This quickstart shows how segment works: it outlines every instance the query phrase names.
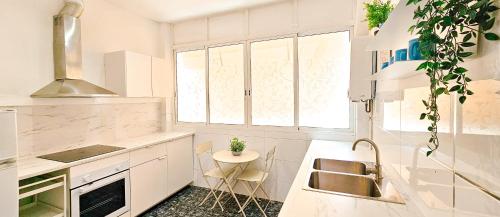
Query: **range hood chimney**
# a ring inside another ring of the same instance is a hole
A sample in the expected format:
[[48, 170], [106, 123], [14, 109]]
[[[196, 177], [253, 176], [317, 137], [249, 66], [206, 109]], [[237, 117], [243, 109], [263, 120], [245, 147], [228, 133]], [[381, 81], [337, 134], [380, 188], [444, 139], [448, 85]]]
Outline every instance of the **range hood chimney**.
[[31, 97], [42, 98], [75, 97], [110, 97], [119, 96], [115, 93], [86, 81], [82, 77], [82, 62], [81, 39], [81, 30], [79, 18], [83, 11], [83, 3], [79, 0], [65, 0], [65, 5], [58, 14], [53, 17], [53, 52], [54, 62], [55, 80], [31, 95]]

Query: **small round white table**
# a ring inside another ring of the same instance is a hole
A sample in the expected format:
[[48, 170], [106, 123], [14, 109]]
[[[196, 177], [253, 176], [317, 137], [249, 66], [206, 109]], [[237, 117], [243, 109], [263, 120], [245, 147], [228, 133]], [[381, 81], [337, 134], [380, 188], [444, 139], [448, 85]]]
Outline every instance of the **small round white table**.
[[[240, 168], [240, 172], [244, 171], [252, 161], [254, 161], [259, 158], [259, 153], [255, 151], [249, 150], [245, 150], [238, 156], [234, 156], [231, 151], [226, 150], [222, 150], [213, 154], [213, 158], [215, 161], [218, 167], [221, 171], [221, 167], [219, 163], [237, 164]], [[236, 200], [238, 206], [242, 211], [242, 207], [235, 195], [233, 188], [236, 184], [236, 182], [231, 185], [232, 179], [237, 176], [234, 174], [228, 174], [228, 176], [223, 178], [225, 184], [230, 192], [232, 197]], [[243, 216], [246, 216], [244, 212], [242, 212]], [[219, 199], [222, 194], [221, 195], [216, 199]]]
[[236, 156], [232, 155], [232, 152], [227, 150], [221, 150], [213, 154], [213, 159], [219, 162], [225, 163], [238, 164], [243, 164], [251, 162], [259, 158], [259, 153], [255, 151], [249, 150], [244, 150], [241, 154], [240, 156]]

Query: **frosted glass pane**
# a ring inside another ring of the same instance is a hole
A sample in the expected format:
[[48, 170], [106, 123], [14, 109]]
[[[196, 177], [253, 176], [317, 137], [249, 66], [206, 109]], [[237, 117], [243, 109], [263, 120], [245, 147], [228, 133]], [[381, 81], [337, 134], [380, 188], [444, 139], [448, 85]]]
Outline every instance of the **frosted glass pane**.
[[300, 37], [298, 39], [299, 77], [299, 126], [330, 128], [349, 128], [349, 101], [347, 93], [349, 85], [350, 65], [350, 49], [349, 32], [334, 33]]
[[252, 95], [252, 125], [294, 126], [294, 99], [293, 76], [293, 38], [282, 39], [259, 42], [255, 42], [251, 44], [251, 73]]
[[206, 91], [205, 64], [205, 50], [198, 50], [194, 51], [182, 52], [177, 53], [176, 59], [177, 75], [177, 83], [178, 121], [183, 122], [206, 122]]
[[210, 123], [237, 124], [244, 124], [244, 67], [243, 44], [219, 47], [209, 49], [209, 85]]

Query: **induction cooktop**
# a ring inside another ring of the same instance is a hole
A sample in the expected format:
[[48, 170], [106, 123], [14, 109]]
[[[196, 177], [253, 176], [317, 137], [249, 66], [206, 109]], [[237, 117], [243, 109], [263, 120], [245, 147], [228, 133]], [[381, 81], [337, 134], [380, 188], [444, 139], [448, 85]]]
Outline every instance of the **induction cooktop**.
[[68, 163], [96, 156], [113, 152], [124, 149], [126, 148], [121, 147], [111, 146], [105, 145], [94, 145], [81, 148], [64, 151], [40, 156], [38, 158], [55, 161], [59, 162]]

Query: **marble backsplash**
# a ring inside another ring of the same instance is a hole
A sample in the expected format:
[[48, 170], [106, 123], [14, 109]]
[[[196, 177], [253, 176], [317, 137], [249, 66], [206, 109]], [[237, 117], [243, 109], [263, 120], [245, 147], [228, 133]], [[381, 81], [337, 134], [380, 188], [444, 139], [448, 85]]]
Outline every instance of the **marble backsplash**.
[[18, 143], [19, 157], [24, 157], [44, 154], [86, 145], [99, 144], [104, 144], [123, 139], [141, 136], [161, 131], [164, 127], [164, 104], [161, 100], [143, 103], [66, 104], [62, 105], [36, 105], [8, 106], [17, 110]]

